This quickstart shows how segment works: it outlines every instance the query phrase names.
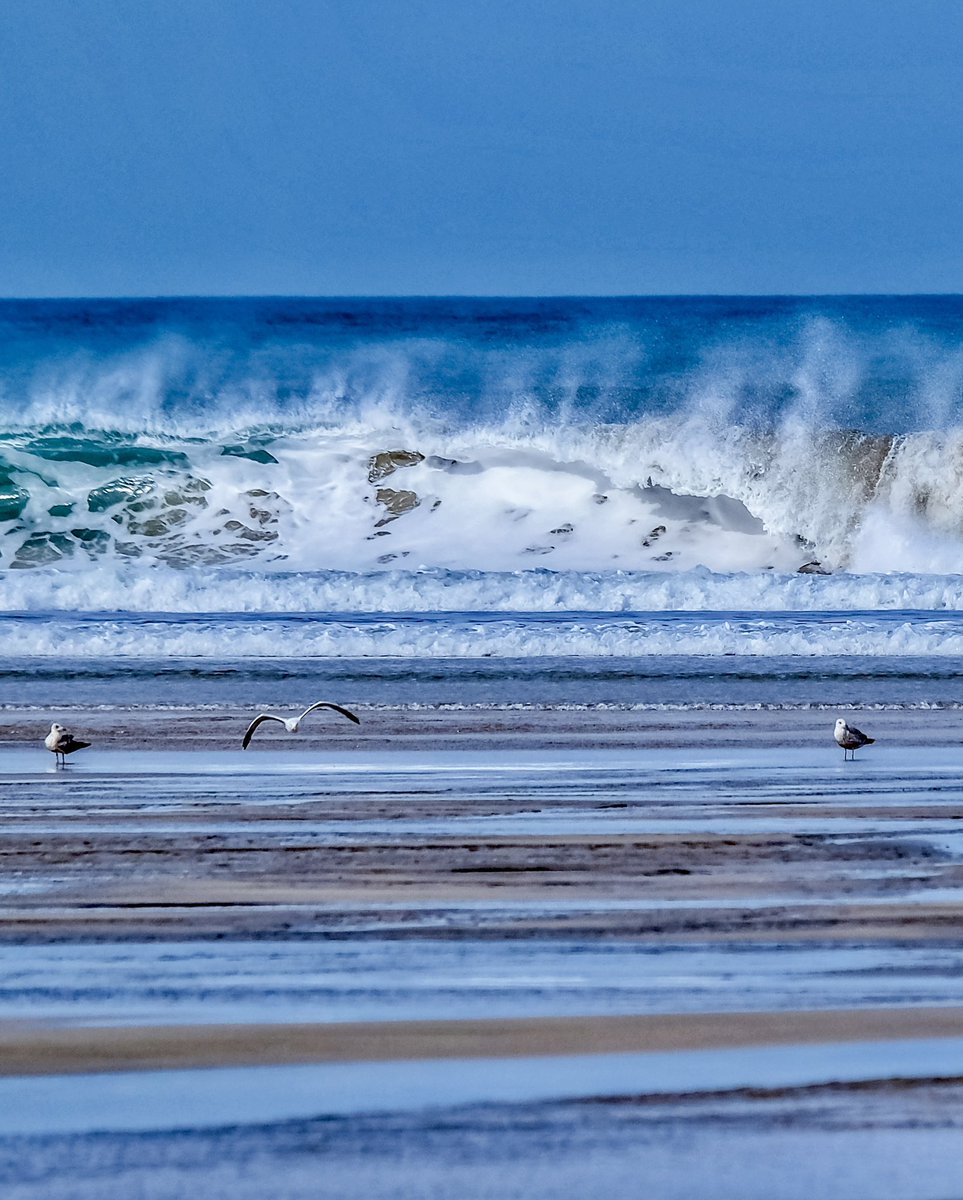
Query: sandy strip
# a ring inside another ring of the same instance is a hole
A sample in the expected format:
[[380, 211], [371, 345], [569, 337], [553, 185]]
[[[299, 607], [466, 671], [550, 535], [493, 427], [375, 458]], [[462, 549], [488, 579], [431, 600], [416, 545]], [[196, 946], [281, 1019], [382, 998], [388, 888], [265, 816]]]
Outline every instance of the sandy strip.
[[[360, 729], [344, 721], [320, 725], [317, 740], [271, 728], [253, 741], [248, 754], [284, 750], [316, 756], [322, 748], [337, 751], [421, 751], [458, 750], [607, 748], [612, 749], [757, 747], [761, 736], [769, 747], [817, 746], [835, 756], [832, 731], [837, 709], [736, 709], [690, 710], [613, 709], [601, 705], [571, 710], [535, 703], [519, 709], [508, 706], [449, 709], [435, 704], [418, 709], [369, 707], [361, 703], [354, 705], [363, 719]], [[0, 707], [0, 747], [30, 748], [44, 764], [49, 757], [41, 743], [52, 721], [62, 721], [99, 749], [178, 750], [239, 750], [243, 733], [259, 705], [206, 708], [202, 724], [193, 708], [151, 707], [103, 710], [99, 705], [78, 704], [22, 709], [10, 704]], [[866, 727], [884, 746], [958, 746], [963, 744], [963, 724], [958, 710], [905, 710], [877, 710], [866, 716]]]
[[517, 1057], [733, 1048], [743, 1046], [815, 1044], [963, 1036], [963, 1007], [783, 1012], [679, 1014], [614, 1017], [349, 1023], [61, 1028], [13, 1022], [0, 1023], [0, 1075], [39, 1075], [330, 1062]]

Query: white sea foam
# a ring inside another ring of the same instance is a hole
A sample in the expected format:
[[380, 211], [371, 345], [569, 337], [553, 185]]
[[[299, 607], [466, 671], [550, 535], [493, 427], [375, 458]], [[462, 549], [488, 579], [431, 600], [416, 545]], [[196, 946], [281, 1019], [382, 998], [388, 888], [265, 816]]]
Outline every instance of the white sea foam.
[[327, 619], [273, 620], [217, 618], [188, 621], [87, 619], [81, 622], [57, 619], [20, 623], [15, 648], [19, 655], [64, 658], [335, 658], [613, 657], [754, 655], [763, 656], [823, 656], [856, 655], [955, 658], [963, 657], [963, 621], [909, 619], [885, 620], [844, 616], [767, 620], [763, 617], [700, 618], [610, 617], [572, 614], [569, 620], [549, 620], [520, 617], [432, 620], [386, 616], [377, 620]]
[[55, 612], [259, 613], [580, 612], [776, 612], [963, 611], [963, 575], [871, 574], [806, 575], [772, 572], [717, 573], [702, 568], [685, 572], [577, 571], [526, 570], [501, 572], [385, 569], [369, 572], [285, 572], [226, 568], [176, 570], [162, 566], [103, 562], [75, 564], [71, 569], [41, 568], [0, 574], [0, 613]]
[[2, 445], [0, 567], [29, 568], [135, 561], [143, 568], [256, 562], [262, 569], [372, 571], [388, 565], [505, 573], [537, 565], [557, 571], [688, 571], [701, 565], [717, 572], [792, 571], [814, 558], [834, 570], [948, 573], [963, 565], [963, 430], [923, 432], [892, 438], [821, 429], [794, 411], [766, 435], [724, 421], [724, 408], [716, 405], [614, 425], [519, 425], [517, 415], [497, 426], [443, 429], [427, 414], [410, 413], [402, 425], [389, 424], [384, 413], [325, 429], [270, 435], [243, 429], [214, 441], [143, 435], [118, 441], [118, 435], [9, 435]]

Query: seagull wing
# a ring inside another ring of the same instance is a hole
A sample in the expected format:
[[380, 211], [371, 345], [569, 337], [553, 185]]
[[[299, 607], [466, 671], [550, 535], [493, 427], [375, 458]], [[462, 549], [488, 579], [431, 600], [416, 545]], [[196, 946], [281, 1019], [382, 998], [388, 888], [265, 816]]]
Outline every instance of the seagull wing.
[[865, 743], [869, 743], [875, 740], [870, 738], [860, 730], [852, 726], [848, 726], [847, 729], [848, 734], [858, 739], [860, 739]]
[[325, 708], [333, 710], [355, 723], [360, 724], [360, 718], [353, 712], [343, 707], [331, 702], [316, 702], [304, 711], [299, 718], [299, 721], [303, 720], [308, 714], [317, 709]]
[[265, 721], [275, 721], [284, 724], [284, 719], [275, 715], [271, 714], [262, 713], [254, 719], [244, 735], [242, 743], [242, 750], [247, 748], [256, 729]]

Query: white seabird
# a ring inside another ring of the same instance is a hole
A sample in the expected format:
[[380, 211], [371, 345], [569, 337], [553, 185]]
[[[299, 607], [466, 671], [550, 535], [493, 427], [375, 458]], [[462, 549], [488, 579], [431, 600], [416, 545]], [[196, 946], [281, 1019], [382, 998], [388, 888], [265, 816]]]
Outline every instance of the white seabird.
[[49, 732], [44, 740], [45, 747], [54, 754], [58, 765], [65, 765], [66, 756], [78, 750], [89, 747], [90, 743], [76, 739], [70, 731], [57, 723], [53, 723]]
[[247, 748], [256, 729], [265, 721], [274, 721], [283, 725], [288, 733], [297, 733], [301, 722], [310, 713], [318, 709], [325, 708], [334, 710], [355, 723], [360, 724], [360, 719], [356, 714], [345, 708], [330, 702], [315, 702], [297, 717], [287, 718], [270, 713], [262, 713], [253, 720], [243, 737], [242, 750]]
[[844, 762], [850, 751], [854, 758], [856, 749], [866, 745], [873, 744], [875, 739], [868, 736], [858, 729], [847, 724], [844, 719], [840, 718], [835, 722], [834, 737], [836, 742], [844, 751]]

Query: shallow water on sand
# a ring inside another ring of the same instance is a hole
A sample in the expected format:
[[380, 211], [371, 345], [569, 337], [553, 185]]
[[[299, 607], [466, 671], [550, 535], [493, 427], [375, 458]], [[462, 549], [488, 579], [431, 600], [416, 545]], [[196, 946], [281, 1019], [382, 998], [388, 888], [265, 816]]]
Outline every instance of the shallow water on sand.
[[[80, 1025], [372, 1021], [771, 1010], [963, 1003], [963, 948], [955, 945], [911, 946], [900, 949], [847, 944], [760, 946], [751, 943], [642, 945], [616, 939], [601, 944], [589, 938], [550, 941], [497, 939], [448, 941], [346, 937], [336, 940], [144, 943], [104, 942], [66, 946], [0, 946], [0, 1020], [50, 1020]], [[470, 914], [483, 930], [486, 913], [478, 902], [471, 912], [433, 909], [436, 927]], [[523, 920], [538, 908], [519, 904], [512, 910], [498, 909], [497, 920]], [[553, 911], [560, 917], [572, 908], [560, 906]]]
[[[599, 622], [659, 631], [699, 630], [706, 644], [679, 650], [580, 654], [571, 638], [573, 621], [591, 614], [556, 613], [376, 614], [257, 614], [232, 620], [217, 614], [64, 613], [6, 613], [0, 612], [0, 668], [1, 708], [57, 705], [72, 713], [100, 707], [119, 714], [145, 706], [180, 706], [202, 717], [227, 708], [286, 707], [327, 695], [367, 708], [387, 707], [399, 734], [413, 712], [423, 708], [535, 709], [540, 712], [570, 708], [681, 710], [782, 707], [834, 712], [836, 708], [963, 709], [963, 680], [957, 646], [963, 643], [963, 617], [954, 612], [875, 611], [871, 613], [726, 612], [597, 614]], [[376, 645], [357, 653], [298, 653], [297, 631], [306, 629], [320, 639], [329, 624], [341, 628], [352, 620], [363, 630], [382, 625], [416, 632], [426, 643], [410, 653], [385, 656]], [[522, 629], [550, 625], [562, 647], [527, 656], [513, 656], [498, 623], [514, 622]], [[487, 632], [491, 644], [483, 655], [448, 653], [433, 638], [458, 625]], [[879, 627], [881, 640], [930, 629], [932, 645], [912, 649], [882, 647], [870, 656], [859, 617]], [[788, 647], [800, 630], [821, 632], [837, 628], [840, 642], [830, 654], [808, 646]], [[249, 626], [265, 627], [264, 642], [254, 653], [230, 655]], [[224, 644], [213, 657], [204, 649], [203, 634], [209, 624]], [[787, 650], [781, 653], [766, 642], [773, 632], [786, 631]], [[43, 652], [29, 653], [32, 636], [47, 630]], [[197, 644], [177, 648], [191, 634]], [[146, 635], [156, 630], [156, 647]], [[337, 735], [336, 722], [324, 730]], [[755, 628], [757, 644], [747, 636]]]
[[[39, 749], [0, 750], [0, 1023], [50, 1023], [67, 1028], [421, 1020], [963, 1006], [963, 963], [956, 933], [963, 904], [963, 752], [953, 745], [921, 753], [883, 742], [844, 765], [834, 746], [766, 747], [762, 714], [735, 748], [385, 750], [363, 745], [330, 751], [89, 749], [58, 772]], [[927, 1081], [963, 1072], [947, 1040], [865, 1043], [848, 1056], [840, 1046], [626, 1055], [594, 1056], [464, 1064], [347, 1063], [341, 1073], [362, 1100], [351, 1117], [332, 1108], [329, 1066], [304, 1068], [306, 1087], [292, 1091], [281, 1068], [258, 1068], [240, 1090], [265, 1102], [238, 1113], [230, 1106], [239, 1086], [230, 1070], [2, 1081], [9, 1112], [32, 1113], [31, 1123], [0, 1129], [0, 1179], [14, 1200], [136, 1194], [173, 1200], [191, 1182], [211, 1196], [420, 1196], [429, 1182], [467, 1197], [574, 1195], [589, 1179], [629, 1196], [641, 1172], [661, 1196], [688, 1196], [700, 1178], [690, 1153], [716, 1156], [719, 1197], [855, 1196], [863, 1156], [874, 1155], [873, 1196], [929, 1196], [945, 1183], [963, 1109], [956, 1084]], [[240, 1178], [229, 1168], [229, 1143], [239, 1129], [257, 1154]], [[126, 1126], [102, 1097], [128, 1086]], [[379, 1149], [402, 1139], [407, 1154], [396, 1171]], [[267, 1098], [297, 1094], [298, 1107], [272, 1107]], [[95, 1126], [64, 1125], [70, 1113], [86, 1113]], [[804, 1089], [838, 1083], [818, 1102]], [[633, 1097], [600, 1106], [593, 1097], [615, 1093]], [[203, 1106], [193, 1117], [178, 1096]], [[69, 1183], [57, 1163], [75, 1164]], [[780, 1166], [754, 1171], [758, 1157]], [[505, 1092], [512, 1077], [528, 1090]]]
[[[0, 1182], [13, 1200], [95, 1200], [106, 1195], [174, 1200], [202, 1188], [210, 1199], [349, 1200], [459, 1195], [475, 1200], [593, 1195], [601, 1188], [616, 1196], [650, 1195], [685, 1200], [709, 1187], [717, 1200], [849, 1200], [856, 1195], [888, 1200], [931, 1200], [956, 1194], [963, 1099], [959, 1081], [896, 1082], [902, 1076], [961, 1067], [960, 1044], [942, 1042], [859, 1046], [710, 1053], [505, 1062], [390, 1065], [192, 1073], [175, 1072], [146, 1081], [135, 1076], [26, 1081], [0, 1091], [14, 1117], [8, 1136], [0, 1136]], [[50, 1117], [50, 1083], [63, 1087], [65, 1120]], [[862, 1083], [882, 1068], [888, 1082]], [[827, 1076], [853, 1083], [821, 1084]], [[674, 1080], [691, 1094], [673, 1092]]]

